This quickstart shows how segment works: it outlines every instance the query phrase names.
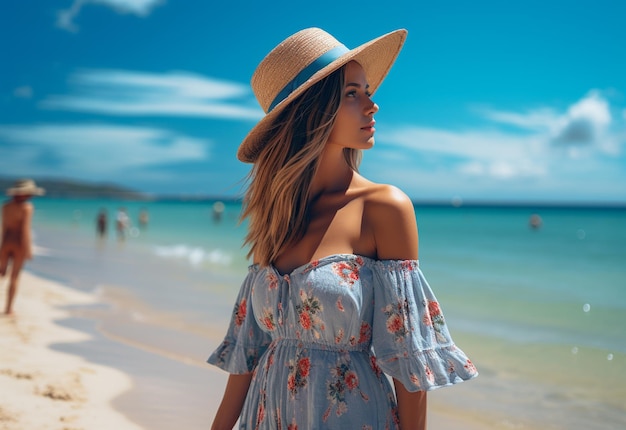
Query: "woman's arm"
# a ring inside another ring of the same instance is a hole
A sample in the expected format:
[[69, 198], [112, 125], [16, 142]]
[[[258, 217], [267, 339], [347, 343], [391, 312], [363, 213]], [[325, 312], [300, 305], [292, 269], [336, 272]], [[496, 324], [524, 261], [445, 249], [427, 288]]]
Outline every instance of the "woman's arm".
[[7, 214], [8, 210], [7, 207], [7, 203], [4, 203], [2, 207], [2, 223], [0, 233], [0, 243], [2, 243], [2, 239], [4, 238], [5, 233], [8, 228], [8, 218]]
[[245, 400], [252, 377], [252, 373], [249, 373], [240, 375], [232, 374], [229, 377], [221, 403], [219, 407], [212, 425], [211, 430], [231, 430], [239, 417]]
[[427, 396], [426, 391], [408, 392], [402, 383], [394, 378], [393, 380], [397, 399], [400, 424], [400, 429], [405, 430], [426, 430], [427, 426]]
[[24, 216], [22, 226], [23, 231], [22, 234], [23, 240], [22, 244], [26, 247], [25, 258], [30, 260], [32, 257], [32, 250], [31, 227], [32, 216], [34, 209], [32, 204], [28, 203], [24, 205]]
[[[394, 187], [386, 186], [375, 197], [370, 204], [368, 214], [374, 227], [377, 256], [380, 259], [418, 259], [418, 232], [414, 208], [410, 199], [401, 191]], [[393, 378], [398, 405], [398, 411], [400, 422], [400, 429], [405, 430], [426, 430], [427, 404], [427, 395], [425, 391], [409, 392], [402, 383]]]

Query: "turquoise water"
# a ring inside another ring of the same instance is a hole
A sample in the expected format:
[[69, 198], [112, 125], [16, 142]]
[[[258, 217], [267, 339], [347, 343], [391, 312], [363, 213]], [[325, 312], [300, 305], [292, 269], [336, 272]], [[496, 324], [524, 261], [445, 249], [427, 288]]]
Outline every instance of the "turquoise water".
[[[484, 334], [497, 335], [506, 325], [512, 331], [505, 336], [525, 340], [534, 332], [549, 341], [569, 341], [619, 352], [626, 352], [626, 280], [626, 211], [611, 209], [569, 209], [419, 207], [416, 211], [420, 233], [420, 258], [422, 267], [435, 290], [457, 317], [466, 320]], [[174, 270], [194, 272], [198, 279], [212, 280], [219, 274], [223, 280], [235, 282], [231, 287], [236, 290], [248, 264], [242, 244], [246, 226], [238, 223], [240, 204], [227, 201], [220, 222], [213, 220], [212, 202], [118, 202], [106, 200], [70, 200], [38, 199], [36, 203], [35, 230], [42, 235], [62, 235], [66, 244], [75, 243], [77, 256], [84, 258], [83, 248], [90, 251], [96, 249], [112, 258], [131, 252], [134, 264], [164, 267], [171, 264]], [[131, 232], [123, 244], [116, 239], [113, 220], [118, 207], [126, 207], [133, 224]], [[109, 232], [106, 241], [98, 243], [95, 238], [95, 220], [97, 212], [104, 207], [109, 213]], [[148, 209], [150, 221], [146, 230], [139, 229], [137, 221], [139, 210]], [[528, 220], [533, 213], [540, 213], [544, 224], [537, 230], [529, 229]], [[53, 240], [40, 245], [50, 249], [52, 256], [60, 257]], [[209, 294], [214, 286], [208, 281], [204, 287]], [[89, 284], [77, 282], [77, 286], [89, 288]], [[123, 281], [124, 274], [120, 274], [116, 283]], [[543, 327], [542, 333], [536, 333], [537, 326]]]
[[[473, 358], [482, 374], [472, 386], [497, 386], [498, 398], [491, 399], [498, 408], [523, 421], [531, 415], [551, 428], [622, 428], [626, 426], [626, 263], [626, 209], [579, 208], [463, 207], [416, 206], [420, 235], [420, 265], [442, 304], [456, 342]], [[76, 288], [91, 291], [116, 287], [155, 310], [175, 314], [177, 319], [185, 321], [188, 332], [208, 333], [212, 341], [217, 341], [227, 321], [234, 298], [248, 265], [241, 245], [246, 227], [238, 225], [239, 203], [227, 202], [220, 222], [212, 217], [212, 202], [119, 202], [107, 200], [59, 200], [42, 198], [35, 200], [34, 230], [40, 251], [29, 267], [34, 273], [57, 279]], [[119, 206], [126, 207], [135, 227], [124, 242], [117, 241], [112, 221]], [[109, 235], [104, 241], [95, 238], [95, 214], [104, 206], [109, 211]], [[151, 220], [146, 230], [136, 228], [140, 208], [147, 208]], [[529, 217], [536, 212], [542, 217], [542, 227], [533, 231], [529, 226]], [[470, 404], [471, 408], [489, 414], [489, 404]], [[559, 407], [551, 408], [555, 398]]]

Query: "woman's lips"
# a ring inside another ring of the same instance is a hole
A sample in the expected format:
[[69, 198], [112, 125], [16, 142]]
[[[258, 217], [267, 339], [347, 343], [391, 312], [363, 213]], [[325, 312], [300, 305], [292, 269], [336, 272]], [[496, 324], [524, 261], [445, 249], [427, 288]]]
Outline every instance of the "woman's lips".
[[367, 126], [361, 128], [362, 130], [367, 131], [375, 131], [374, 124], [375, 126], [375, 121], [371, 121]]

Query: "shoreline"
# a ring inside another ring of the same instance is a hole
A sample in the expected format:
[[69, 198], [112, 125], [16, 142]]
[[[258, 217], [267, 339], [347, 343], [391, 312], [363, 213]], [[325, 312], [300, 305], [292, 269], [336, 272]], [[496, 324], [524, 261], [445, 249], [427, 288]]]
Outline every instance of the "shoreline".
[[[21, 275], [21, 280], [15, 306], [15, 315], [0, 317], [0, 408], [0, 429], [49, 429], [64, 428], [97, 430], [101, 429], [138, 430], [142, 428], [111, 406], [111, 401], [132, 387], [131, 378], [117, 369], [92, 363], [79, 356], [53, 350], [52, 345], [61, 342], [79, 342], [87, 339], [82, 332], [58, 326], [55, 321], [68, 317], [70, 312], [61, 308], [68, 305], [87, 305], [95, 303], [94, 297], [36, 276], [24, 271]], [[0, 294], [4, 300], [8, 281], [4, 278], [1, 282]]]
[[[0, 315], [0, 430], [52, 429], [79, 430], [107, 430], [113, 428], [121, 430], [167, 430], [181, 426], [185, 428], [198, 428], [209, 425], [217, 409], [221, 394], [215, 387], [225, 385], [226, 374], [206, 364], [203, 356], [193, 355], [187, 359], [173, 347], [150, 347], [160, 343], [155, 337], [142, 338], [142, 334], [150, 331], [128, 319], [116, 320], [123, 313], [116, 312], [117, 303], [97, 292], [83, 292], [25, 270], [21, 275], [14, 316]], [[8, 280], [4, 277], [0, 282], [0, 297], [5, 298]], [[165, 345], [176, 337], [161, 333]], [[209, 349], [204, 343], [197, 342], [202, 350]]]

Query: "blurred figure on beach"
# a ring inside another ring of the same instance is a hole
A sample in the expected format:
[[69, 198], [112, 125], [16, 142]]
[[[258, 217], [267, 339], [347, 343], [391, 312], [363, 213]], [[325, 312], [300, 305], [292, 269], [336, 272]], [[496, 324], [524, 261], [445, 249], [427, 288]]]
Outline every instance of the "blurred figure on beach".
[[130, 219], [127, 213], [126, 208], [122, 207], [118, 209], [116, 217], [116, 226], [117, 236], [119, 241], [124, 241], [128, 232], [130, 225]]
[[99, 212], [96, 218], [96, 228], [98, 237], [102, 239], [106, 237], [107, 233], [108, 217], [106, 208], [102, 208]]
[[215, 222], [217, 222], [221, 221], [225, 207], [224, 203], [220, 201], [218, 201], [213, 204], [212, 208], [213, 220]]
[[149, 219], [149, 214], [147, 208], [142, 208], [139, 213], [138, 220], [139, 228], [143, 230], [144, 230], [148, 227]]
[[32, 258], [31, 222], [34, 210], [33, 204], [29, 202], [30, 197], [43, 195], [45, 190], [36, 186], [35, 182], [29, 179], [17, 180], [13, 187], [6, 190], [6, 194], [12, 198], [2, 206], [2, 232], [0, 248], [0, 277], [5, 277], [10, 262], [11, 266], [5, 311], [7, 315], [13, 314], [13, 303], [17, 292], [19, 275], [25, 261]]
[[534, 230], [536, 230], [540, 229], [543, 223], [543, 221], [541, 217], [537, 214], [533, 214], [529, 219], [529, 227]]

